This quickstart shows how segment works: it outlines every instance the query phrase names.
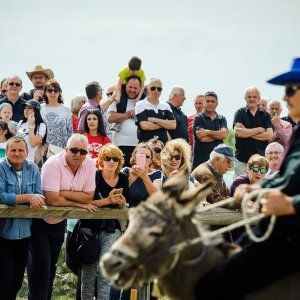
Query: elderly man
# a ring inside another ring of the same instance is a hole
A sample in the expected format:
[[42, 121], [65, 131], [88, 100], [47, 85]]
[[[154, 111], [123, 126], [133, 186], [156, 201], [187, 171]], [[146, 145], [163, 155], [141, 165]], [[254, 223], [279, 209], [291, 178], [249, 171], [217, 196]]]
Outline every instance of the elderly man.
[[8, 103], [12, 106], [13, 110], [13, 114], [12, 119], [13, 121], [18, 122], [24, 118], [24, 109], [26, 102], [26, 101], [19, 96], [20, 92], [22, 88], [22, 82], [20, 78], [20, 77], [13, 75], [14, 76], [10, 76], [7, 80], [7, 90], [6, 97], [3, 98], [0, 102], [0, 104], [4, 103]]
[[[13, 207], [20, 204], [27, 204], [31, 209], [39, 208], [44, 205], [44, 198], [42, 194], [40, 174], [37, 165], [26, 160], [28, 153], [27, 144], [23, 138], [19, 137], [12, 137], [7, 141], [6, 148], [6, 158], [0, 161], [0, 203]], [[31, 234], [30, 229], [31, 223], [31, 219], [0, 218], [0, 283], [1, 299], [16, 299], [17, 294], [22, 285], [27, 259], [29, 242]]]
[[269, 178], [279, 171], [281, 165], [284, 157], [284, 149], [282, 145], [277, 142], [273, 142], [267, 145], [265, 152], [265, 156], [269, 163], [269, 170], [266, 176], [266, 178]]
[[168, 130], [176, 128], [176, 121], [174, 117], [173, 113], [168, 103], [161, 103], [159, 100], [162, 90], [162, 84], [161, 80], [156, 78], [152, 78], [147, 86], [147, 98], [141, 101], [138, 101], [136, 105], [135, 110], [136, 123], [138, 127], [138, 136], [139, 142], [146, 142], [156, 136], [164, 143], [166, 143], [168, 139], [167, 132]]
[[0, 86], [0, 99], [4, 98], [6, 96], [7, 90], [7, 78], [5, 78], [1, 81]]
[[266, 146], [268, 145], [268, 141], [272, 139], [273, 135], [273, 131], [270, 116], [267, 112], [258, 107], [258, 103], [260, 99], [260, 92], [257, 87], [251, 86], [246, 89], [245, 94], [246, 107], [241, 108], [237, 110], [234, 116], [233, 126], [236, 139], [236, 158], [240, 161], [235, 164], [235, 177], [245, 174], [247, 171], [247, 163], [250, 157], [254, 154], [259, 154], [264, 156]]
[[259, 102], [258, 101], [259, 108], [260, 108], [265, 111], [269, 110], [268, 109], [268, 100], [264, 97], [261, 96]]
[[112, 140], [113, 144], [117, 146], [121, 149], [125, 156], [124, 157], [125, 161], [124, 165], [129, 167], [131, 155], [135, 147], [138, 143], [137, 132], [137, 126], [134, 121], [135, 113], [135, 100], [139, 94], [141, 88], [141, 84], [140, 77], [132, 76], [128, 78], [125, 87], [121, 92], [121, 102], [117, 104], [113, 102], [108, 111], [108, 119], [109, 123], [117, 123], [119, 127], [117, 131], [112, 131]]
[[[261, 212], [268, 216], [273, 215], [277, 216], [276, 224], [270, 237], [264, 241], [257, 243], [250, 240], [246, 241], [242, 251], [220, 263], [201, 280], [196, 285], [196, 297], [204, 299], [241, 299], [249, 292], [276, 282], [285, 277], [300, 271], [300, 237], [299, 233], [300, 225], [300, 187], [299, 183], [300, 169], [300, 130], [298, 126], [292, 136], [288, 150], [279, 172], [271, 181], [264, 181], [259, 185], [241, 185], [235, 192], [236, 201], [240, 202], [244, 194], [255, 189], [266, 188], [270, 189], [264, 196]], [[284, 99], [287, 103], [291, 117], [300, 120], [300, 58], [295, 58], [291, 70], [272, 78], [268, 82], [273, 84], [285, 86], [285, 95]], [[269, 218], [263, 218], [254, 230], [257, 236], [264, 234], [270, 222]], [[297, 299], [299, 293], [292, 293], [289, 289], [290, 299]], [[282, 294], [280, 298], [285, 299], [286, 294]], [[240, 270], [246, 270], [242, 276]]]
[[78, 117], [79, 121], [77, 131], [79, 133], [83, 133], [85, 132], [84, 127], [85, 118], [89, 109], [99, 109], [101, 112], [100, 100], [101, 102], [103, 90], [100, 84], [96, 81], [91, 81], [93, 82], [88, 83], [85, 88], [86, 92], [86, 97], [87, 95], [88, 100], [81, 108], [79, 112]]
[[289, 141], [292, 134], [292, 125], [290, 122], [280, 119], [280, 115], [282, 110], [281, 103], [280, 101], [276, 100], [271, 100], [268, 104], [268, 111], [271, 117], [271, 121], [273, 126], [273, 136], [270, 142], [274, 142], [275, 141], [286, 147]]
[[213, 203], [218, 202], [228, 197], [229, 197], [229, 191], [224, 181], [223, 176], [226, 172], [230, 169], [232, 161], [237, 161], [233, 154], [232, 148], [224, 144], [221, 144], [216, 147], [213, 150], [210, 154], [210, 158], [207, 162], [203, 163], [193, 170], [192, 174], [199, 183], [203, 183], [209, 180], [212, 182], [212, 192], [207, 196], [206, 201], [212, 204]]
[[203, 111], [205, 103], [204, 95], [200, 94], [201, 95], [197, 95], [194, 100], [194, 105], [196, 112], [195, 114], [188, 116], [188, 131], [190, 144], [193, 146], [194, 141], [193, 136], [193, 124], [195, 116]]
[[41, 65], [37, 65], [34, 69], [35, 70], [26, 72], [27, 76], [31, 80], [34, 87], [34, 89], [33, 89], [28, 92], [24, 92], [21, 96], [24, 100], [29, 100], [33, 99], [41, 103], [44, 102], [43, 96], [44, 94], [44, 88], [46, 83], [49, 79], [53, 79], [54, 77], [53, 71], [50, 69], [44, 69]]
[[183, 87], [179, 86], [173, 86], [170, 91], [169, 94], [169, 98], [168, 102], [171, 108], [174, 115], [174, 117], [176, 121], [176, 128], [172, 130], [168, 130], [169, 134], [172, 139], [181, 138], [185, 139], [188, 143], [189, 141], [188, 128], [188, 123], [187, 116], [182, 112], [181, 108], [186, 98], [185, 97], [185, 91]]
[[[87, 154], [88, 141], [85, 136], [78, 134], [74, 134], [69, 138], [65, 151], [53, 156], [46, 161], [41, 170], [42, 186], [47, 204], [53, 206], [69, 206], [85, 208], [91, 210], [94, 208], [90, 204], [93, 198], [95, 187], [95, 174], [96, 170], [95, 163]], [[64, 240], [65, 228], [65, 221], [48, 219], [35, 219], [32, 224], [32, 237], [30, 245], [27, 273], [28, 271], [29, 299], [33, 300], [38, 299], [51, 299], [53, 282], [56, 270], [56, 265], [61, 247]]]
[[210, 92], [205, 93], [205, 102], [204, 111], [196, 116], [194, 120], [193, 128], [194, 134], [194, 143], [193, 164], [192, 169], [194, 169], [203, 162], [207, 161], [211, 152], [217, 145], [221, 144], [228, 134], [226, 118], [215, 111], [218, 105], [218, 97], [216, 93], [212, 91], [208, 91]]

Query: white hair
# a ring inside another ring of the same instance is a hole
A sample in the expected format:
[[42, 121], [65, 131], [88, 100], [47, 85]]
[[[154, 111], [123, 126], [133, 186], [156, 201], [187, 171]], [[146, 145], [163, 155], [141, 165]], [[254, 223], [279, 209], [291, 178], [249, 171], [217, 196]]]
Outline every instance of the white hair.
[[258, 88], [259, 87], [253, 86], [249, 86], [251, 87], [246, 88], [245, 93], [245, 99], [247, 95], [247, 94], [252, 92], [256, 92], [258, 95], [259, 100], [261, 97], [260, 92]]
[[271, 142], [273, 143], [268, 144], [265, 150], [265, 155], [267, 155], [267, 154], [270, 150], [272, 147], [278, 147], [282, 153], [284, 152], [284, 148], [283, 147], [280, 143], [276, 142]]
[[268, 104], [268, 108], [270, 111], [270, 106], [274, 104], [279, 104], [280, 108], [281, 109], [282, 109], [282, 105], [280, 101], [275, 99], [273, 99], [269, 101]]
[[151, 78], [148, 84], [149, 85], [152, 83], [160, 83], [162, 86], [162, 83], [160, 79], [156, 78]]
[[181, 86], [178, 85], [174, 86], [170, 89], [169, 94], [169, 100], [173, 98], [176, 94], [178, 95], [179, 93], [184, 92], [184, 88]]
[[84, 103], [88, 100], [86, 96], [87, 95], [81, 94], [77, 94], [72, 98], [71, 103], [71, 109], [72, 113], [78, 113], [80, 109], [81, 106], [80, 103]]
[[222, 161], [224, 161], [226, 157], [225, 156], [225, 155], [218, 153], [214, 151], [213, 150], [210, 154], [209, 160], [210, 162], [216, 158], [218, 158]]
[[88, 145], [88, 141], [86, 137], [85, 136], [78, 133], [73, 133], [75, 134], [72, 134], [70, 138], [69, 138], [67, 142], [67, 146], [65, 147], [69, 148], [70, 146], [74, 141], [83, 142], [86, 144], [86, 148]]

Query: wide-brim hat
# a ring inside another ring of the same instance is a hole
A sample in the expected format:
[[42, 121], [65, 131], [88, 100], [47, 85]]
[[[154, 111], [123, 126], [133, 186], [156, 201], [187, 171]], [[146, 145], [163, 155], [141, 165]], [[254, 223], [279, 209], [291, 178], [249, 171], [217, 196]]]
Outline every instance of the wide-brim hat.
[[26, 73], [30, 80], [31, 80], [32, 76], [36, 74], [44, 74], [48, 79], [52, 79], [54, 78], [54, 74], [52, 70], [50, 69], [44, 69], [41, 65], [37, 65], [34, 69], [33, 71], [26, 72]]
[[217, 153], [222, 154], [226, 157], [232, 161], [238, 162], [238, 160], [234, 157], [233, 153], [233, 149], [229, 146], [228, 146], [225, 144], [220, 144], [214, 148], [213, 151]]
[[300, 58], [295, 58], [293, 61], [292, 66], [290, 71], [286, 72], [275, 77], [267, 81], [269, 83], [276, 85], [284, 85], [288, 83], [300, 83]]

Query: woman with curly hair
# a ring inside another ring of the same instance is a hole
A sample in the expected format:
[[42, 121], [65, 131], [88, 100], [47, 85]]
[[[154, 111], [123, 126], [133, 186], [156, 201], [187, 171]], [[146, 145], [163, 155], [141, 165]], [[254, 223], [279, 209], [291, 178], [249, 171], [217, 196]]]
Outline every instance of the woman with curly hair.
[[[161, 177], [158, 179], [154, 180], [154, 184], [157, 189], [160, 189], [163, 184], [170, 178], [176, 175], [181, 171], [188, 170], [190, 173], [191, 161], [191, 146], [183, 139], [179, 138], [167, 142], [161, 153], [161, 166], [162, 170]], [[194, 188], [198, 183], [192, 175], [190, 175], [189, 180], [189, 188]]]

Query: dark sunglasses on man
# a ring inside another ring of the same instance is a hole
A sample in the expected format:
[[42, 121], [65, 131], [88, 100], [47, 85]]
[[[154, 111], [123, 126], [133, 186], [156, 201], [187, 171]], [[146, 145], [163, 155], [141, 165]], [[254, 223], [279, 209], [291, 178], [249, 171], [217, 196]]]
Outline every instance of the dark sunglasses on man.
[[295, 96], [293, 95], [297, 92], [296, 91], [300, 89], [300, 85], [295, 85], [291, 86], [287, 86], [285, 89], [285, 95], [289, 97]]
[[162, 91], [162, 87], [151, 86], [150, 89], [152, 91], [158, 90], [156, 91], [160, 92]]
[[84, 149], [81, 149], [76, 147], [72, 147], [68, 149], [74, 154], [77, 154], [79, 151], [80, 155], [87, 155], [88, 151]]

